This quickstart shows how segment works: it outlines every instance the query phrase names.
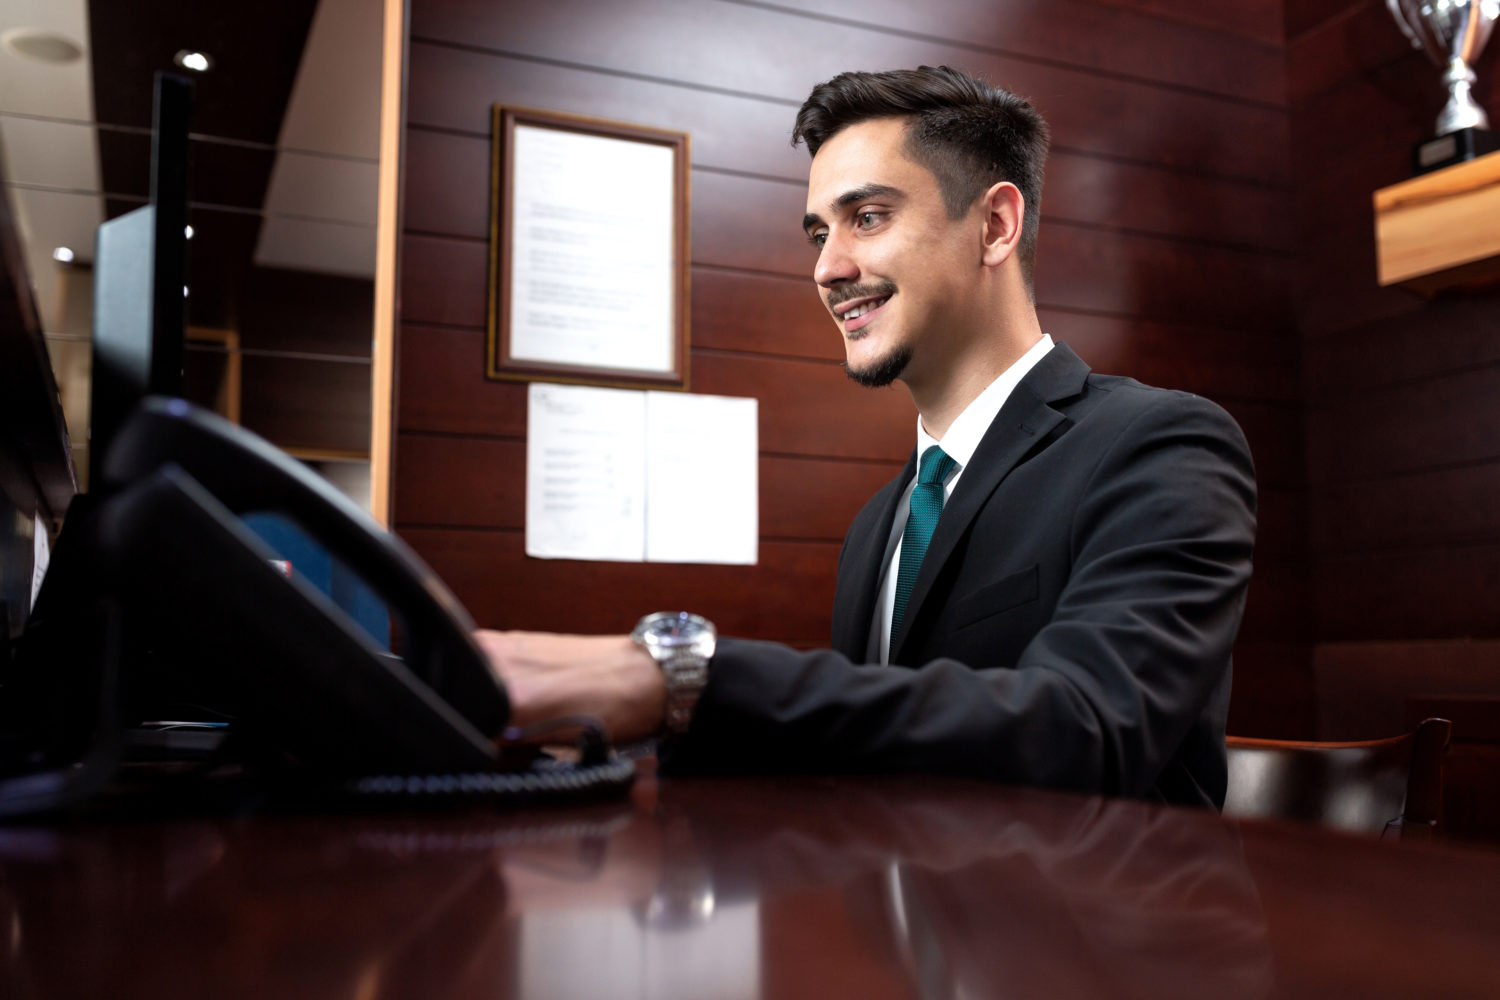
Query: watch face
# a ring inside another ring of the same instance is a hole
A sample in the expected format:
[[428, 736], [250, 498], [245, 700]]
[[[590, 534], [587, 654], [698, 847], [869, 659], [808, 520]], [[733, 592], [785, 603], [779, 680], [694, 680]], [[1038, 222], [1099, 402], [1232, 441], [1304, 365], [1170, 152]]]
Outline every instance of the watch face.
[[674, 646], [689, 644], [704, 632], [706, 623], [698, 616], [682, 613], [666, 615], [654, 621], [648, 626], [647, 633], [657, 642], [663, 645]]
[[642, 621], [636, 631], [640, 640], [650, 646], [662, 649], [677, 649], [690, 648], [701, 649], [704, 656], [711, 655], [716, 638], [716, 632], [712, 624], [700, 616], [685, 612], [666, 612], [653, 615]]

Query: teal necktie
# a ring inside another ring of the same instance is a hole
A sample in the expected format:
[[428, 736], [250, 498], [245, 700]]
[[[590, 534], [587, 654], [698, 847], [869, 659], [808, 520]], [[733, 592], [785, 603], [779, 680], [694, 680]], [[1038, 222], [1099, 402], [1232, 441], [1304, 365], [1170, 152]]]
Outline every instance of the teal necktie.
[[890, 634], [892, 642], [899, 635], [911, 591], [942, 511], [944, 500], [944, 479], [957, 463], [937, 446], [931, 446], [921, 456], [917, 480], [910, 498], [909, 514], [903, 531]]

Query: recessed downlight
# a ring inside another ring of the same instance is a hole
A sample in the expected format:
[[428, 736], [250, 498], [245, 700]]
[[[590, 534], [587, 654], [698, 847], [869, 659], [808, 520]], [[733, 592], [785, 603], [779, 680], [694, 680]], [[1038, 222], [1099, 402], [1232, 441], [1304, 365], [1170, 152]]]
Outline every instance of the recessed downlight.
[[71, 248], [64, 246], [58, 246], [52, 252], [52, 256], [54, 260], [65, 264], [73, 262], [75, 258], [75, 253]]
[[184, 235], [187, 240], [191, 240], [194, 236], [195, 231], [193, 225], [186, 225], [184, 231]]
[[0, 34], [0, 46], [21, 57], [52, 64], [66, 64], [77, 60], [82, 57], [84, 51], [81, 45], [64, 35], [39, 27], [15, 27]]
[[212, 68], [213, 60], [208, 54], [200, 51], [183, 49], [178, 51], [174, 57], [174, 63], [186, 69], [200, 73], [206, 72]]

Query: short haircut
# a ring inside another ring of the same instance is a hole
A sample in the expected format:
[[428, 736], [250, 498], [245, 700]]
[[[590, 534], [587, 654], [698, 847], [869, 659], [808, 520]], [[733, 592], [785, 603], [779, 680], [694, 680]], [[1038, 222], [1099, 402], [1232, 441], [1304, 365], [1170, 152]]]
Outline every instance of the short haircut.
[[846, 128], [870, 120], [895, 117], [907, 118], [905, 154], [935, 175], [950, 219], [961, 218], [980, 195], [998, 181], [1014, 183], [1024, 198], [1025, 211], [1018, 254], [1028, 291], [1032, 285], [1044, 168], [1049, 138], [1046, 121], [1025, 99], [946, 66], [879, 72], [846, 72], [816, 86], [798, 111], [791, 144], [805, 142], [813, 157], [827, 140]]

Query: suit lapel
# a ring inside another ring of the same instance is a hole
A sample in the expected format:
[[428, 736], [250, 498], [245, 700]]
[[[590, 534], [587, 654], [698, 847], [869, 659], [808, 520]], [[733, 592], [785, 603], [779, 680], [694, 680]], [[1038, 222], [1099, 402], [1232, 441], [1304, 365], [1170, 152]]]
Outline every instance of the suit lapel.
[[866, 653], [887, 544], [899, 501], [907, 484], [916, 474], [916, 458], [914, 450], [900, 476], [885, 488], [883, 500], [870, 525], [861, 536], [848, 538], [848, 569], [839, 573], [833, 624], [833, 648], [856, 662], [862, 662]]
[[1090, 368], [1064, 344], [1059, 343], [1018, 383], [986, 432], [942, 512], [910, 595], [902, 633], [893, 639], [890, 661], [895, 664], [934, 582], [984, 504], [1014, 468], [1065, 416], [1051, 404], [1080, 394]]

